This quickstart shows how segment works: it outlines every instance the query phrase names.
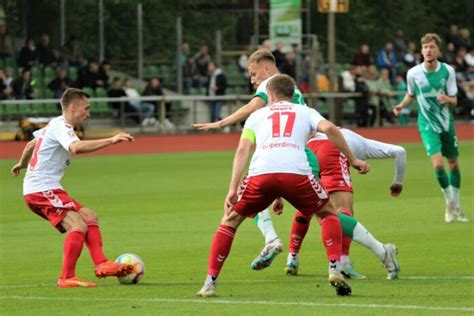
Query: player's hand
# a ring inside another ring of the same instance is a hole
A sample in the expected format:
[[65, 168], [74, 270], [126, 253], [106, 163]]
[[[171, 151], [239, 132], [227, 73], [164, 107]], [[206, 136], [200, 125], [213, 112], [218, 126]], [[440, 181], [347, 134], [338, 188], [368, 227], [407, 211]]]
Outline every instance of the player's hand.
[[238, 198], [237, 193], [235, 190], [229, 190], [229, 191], [225, 199], [224, 208], [224, 213], [229, 216], [232, 211], [233, 207], [237, 202]]
[[356, 169], [357, 169], [360, 174], [365, 174], [369, 172], [370, 170], [370, 166], [367, 162], [362, 160], [357, 159], [351, 163], [352, 167]]
[[404, 107], [400, 104], [392, 106], [392, 111], [397, 118], [400, 114], [403, 108]]
[[400, 196], [401, 193], [403, 189], [403, 185], [398, 183], [393, 183], [390, 187], [390, 194], [392, 197], [396, 197]]
[[13, 176], [19, 176], [20, 174], [21, 169], [26, 168], [20, 164], [22, 163], [18, 163], [16, 164], [12, 167], [11, 172]]
[[450, 103], [450, 98], [447, 96], [446, 95], [442, 90], [437, 97], [437, 101], [441, 104], [444, 105]]
[[281, 198], [277, 198], [273, 201], [272, 206], [272, 211], [277, 215], [281, 215], [283, 212], [284, 204], [282, 199]]
[[191, 124], [192, 127], [199, 130], [203, 130], [206, 131], [220, 129], [221, 127], [219, 122], [214, 122], [210, 123], [195, 123]]
[[114, 145], [115, 144], [125, 141], [135, 141], [134, 137], [127, 133], [123, 132], [120, 133], [112, 137], [112, 141]]

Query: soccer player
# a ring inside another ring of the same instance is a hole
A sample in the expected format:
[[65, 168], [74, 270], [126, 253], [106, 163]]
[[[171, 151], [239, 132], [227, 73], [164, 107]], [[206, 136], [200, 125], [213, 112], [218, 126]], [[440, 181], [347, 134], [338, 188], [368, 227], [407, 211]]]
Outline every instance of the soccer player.
[[[279, 196], [286, 199], [304, 214], [310, 216], [315, 213], [321, 220], [321, 232], [329, 263], [329, 283], [336, 288], [337, 295], [350, 295], [351, 289], [340, 272], [341, 239], [342, 235], [341, 226], [334, 207], [330, 201], [325, 207], [328, 200], [327, 193], [313, 174], [304, 149], [309, 133], [316, 130], [324, 132], [348, 158], [350, 164], [362, 173], [369, 172], [369, 167], [367, 163], [356, 158], [347, 145], [337, 127], [322, 117], [316, 110], [291, 103], [295, 83], [288, 75], [278, 75], [271, 80], [268, 86], [270, 106], [261, 109], [252, 114], [246, 122], [234, 159], [231, 179], [227, 196], [224, 205], [224, 215], [212, 242], [208, 263], [208, 274], [203, 286], [197, 295], [206, 297], [215, 296], [217, 278], [225, 261], [229, 254], [236, 230], [246, 217], [253, 217], [260, 210], [268, 206]], [[255, 149], [249, 168], [248, 174], [239, 185], [250, 151], [254, 145]]]
[[89, 153], [125, 141], [134, 141], [131, 135], [122, 132], [110, 138], [95, 140], [82, 141], [75, 134], [74, 127], [83, 124], [90, 115], [89, 95], [79, 89], [69, 88], [64, 93], [61, 99], [62, 115], [51, 120], [46, 127], [34, 132], [34, 139], [27, 143], [20, 158], [19, 162], [12, 167], [11, 171], [14, 176], [19, 176], [21, 169], [27, 168], [23, 184], [23, 191], [25, 202], [32, 211], [48, 221], [61, 233], [67, 233], [64, 243], [64, 254], [61, 274], [57, 284], [59, 288], [82, 287], [96, 287], [95, 283], [82, 280], [76, 277], [75, 272], [76, 264], [85, 242], [95, 266], [96, 277], [121, 276], [130, 273], [133, 269], [133, 265], [116, 263], [107, 259], [103, 252], [101, 232], [99, 227], [97, 214], [68, 195], [61, 186], [60, 181], [64, 174], [66, 167], [70, 164], [71, 154]]
[[[197, 124], [193, 124], [193, 127], [205, 131], [217, 129], [239, 122], [247, 118], [253, 112], [267, 105], [269, 98], [267, 91], [267, 85], [269, 81], [279, 73], [275, 63], [275, 58], [268, 49], [263, 48], [254, 52], [248, 59], [248, 71], [252, 85], [257, 88], [254, 98], [248, 103], [229, 116], [217, 122]], [[251, 264], [251, 268], [255, 270], [260, 270], [268, 267], [277, 255], [283, 251], [283, 244], [279, 238], [274, 228], [269, 211], [266, 209], [257, 214], [253, 219], [262, 233], [265, 239], [265, 245], [259, 255], [255, 258]], [[317, 159], [313, 152], [307, 147], [304, 148], [310, 165], [314, 175], [319, 176], [319, 167]], [[300, 90], [295, 85], [291, 103], [303, 105], [307, 105]], [[343, 227], [348, 227], [351, 223], [344, 223], [347, 221], [353, 222], [348, 217], [340, 216]], [[280, 203], [277, 199], [274, 204], [274, 208], [278, 208]]]
[[[411, 103], [415, 95], [418, 103], [418, 128], [426, 151], [431, 160], [435, 174], [446, 202], [445, 221], [449, 223], [456, 219], [461, 222], [466, 222], [470, 220], [464, 215], [460, 205], [460, 193], [461, 177], [458, 160], [459, 152], [453, 117], [451, 109], [457, 105], [457, 90], [455, 72], [452, 67], [438, 60], [440, 52], [441, 40], [437, 34], [427, 33], [421, 39], [421, 51], [424, 61], [410, 69], [407, 74], [407, 87], [408, 91], [401, 103], [392, 107], [394, 113], [397, 117], [404, 107]], [[449, 177], [444, 168], [442, 156], [446, 157], [449, 170]]]
[[[353, 189], [347, 159], [341, 151], [329, 141], [326, 135], [321, 133], [316, 133], [314, 137], [309, 140], [307, 145], [316, 155], [320, 164], [320, 174], [321, 182], [328, 192], [331, 200], [337, 209], [340, 217], [351, 217], [341, 221], [347, 225], [343, 225], [342, 252], [341, 260], [342, 272], [345, 277], [361, 279], [367, 277], [354, 270], [349, 258], [349, 251], [352, 239], [371, 250], [378, 258], [388, 272], [387, 279], [391, 280], [398, 278], [399, 264], [396, 256], [397, 250], [393, 244], [383, 244], [372, 236], [353, 216]], [[366, 160], [372, 158], [376, 159], [389, 158], [395, 158], [395, 175], [389, 190], [391, 196], [398, 197], [402, 192], [406, 163], [406, 152], [403, 147], [367, 139], [348, 129], [341, 128], [341, 131], [350, 149], [358, 159]], [[285, 272], [290, 275], [297, 275], [299, 264], [299, 250], [308, 229], [311, 216], [306, 216], [297, 210], [294, 218], [290, 238], [290, 245]]]

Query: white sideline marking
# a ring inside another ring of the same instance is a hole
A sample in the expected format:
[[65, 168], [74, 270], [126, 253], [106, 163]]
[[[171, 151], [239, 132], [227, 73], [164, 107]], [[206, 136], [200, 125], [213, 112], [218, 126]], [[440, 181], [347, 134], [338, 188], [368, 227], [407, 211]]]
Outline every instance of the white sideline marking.
[[[474, 280], [474, 276], [408, 276], [404, 277], [400, 277], [400, 280], [469, 280]], [[280, 283], [282, 280], [226, 280], [221, 282], [221, 284], [239, 284], [272, 283]], [[28, 288], [43, 287], [50, 287], [55, 285], [52, 283], [44, 284], [26, 284], [0, 285], [0, 289]], [[146, 282], [146, 284], [151, 285], [182, 285], [201, 284], [201, 280], [197, 281], [166, 281], [150, 282]], [[310, 275], [303, 275], [304, 279], [300, 277], [300, 280], [305, 280], [305, 281], [314, 276]], [[367, 280], [385, 280], [385, 277], [377, 277], [375, 278], [370, 278]], [[389, 282], [397, 282], [395, 281], [386, 281]]]
[[382, 304], [350, 304], [346, 303], [334, 304], [324, 303], [302, 302], [261, 301], [239, 301], [212, 299], [205, 298], [201, 299], [183, 299], [161, 298], [103, 298], [89, 297], [47, 297], [17, 296], [0, 296], [0, 300], [16, 300], [49, 301], [83, 301], [87, 302], [94, 301], [147, 302], [156, 303], [190, 303], [207, 304], [252, 305], [269, 305], [292, 306], [326, 307], [368, 308], [393, 309], [416, 310], [449, 311], [465, 312], [470, 312], [474, 311], [474, 307], [440, 307], [416, 305], [404, 305]]

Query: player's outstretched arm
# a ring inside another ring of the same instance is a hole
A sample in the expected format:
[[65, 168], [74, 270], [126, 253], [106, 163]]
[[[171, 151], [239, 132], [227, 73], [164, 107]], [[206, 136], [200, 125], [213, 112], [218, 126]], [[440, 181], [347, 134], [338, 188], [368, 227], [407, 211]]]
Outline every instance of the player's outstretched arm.
[[36, 143], [36, 139], [33, 139], [27, 143], [24, 149], [20, 158], [19, 162], [14, 165], [11, 170], [12, 175], [17, 176], [20, 174], [21, 169], [22, 169], [26, 168], [33, 153]]
[[134, 137], [127, 133], [122, 132], [112, 137], [103, 139], [95, 140], [76, 141], [69, 146], [70, 152], [73, 154], [77, 154], [88, 153], [93, 152], [112, 145], [120, 143], [124, 141], [134, 141]]
[[219, 129], [232, 124], [240, 122], [246, 119], [250, 114], [264, 106], [265, 102], [259, 97], [254, 97], [250, 102], [241, 107], [236, 111], [230, 115], [223, 119], [219, 121], [210, 123], [193, 123], [192, 126], [193, 128], [206, 131], [212, 130]]
[[403, 100], [402, 100], [399, 104], [392, 106], [392, 110], [395, 116], [399, 116], [402, 109], [413, 101], [413, 96], [409, 95], [411, 94], [406, 93]]
[[232, 172], [231, 180], [229, 186], [229, 190], [225, 200], [224, 209], [225, 213], [229, 215], [232, 210], [233, 205], [237, 202], [237, 193], [239, 184], [245, 167], [247, 163], [248, 158], [252, 145], [251, 141], [245, 138], [241, 138], [237, 149], [234, 158]]
[[366, 162], [358, 159], [353, 153], [349, 147], [338, 127], [331, 122], [327, 120], [322, 120], [318, 125], [317, 129], [318, 131], [326, 134], [328, 138], [347, 158], [351, 166], [358, 170], [359, 173], [364, 174], [370, 171], [370, 165]]

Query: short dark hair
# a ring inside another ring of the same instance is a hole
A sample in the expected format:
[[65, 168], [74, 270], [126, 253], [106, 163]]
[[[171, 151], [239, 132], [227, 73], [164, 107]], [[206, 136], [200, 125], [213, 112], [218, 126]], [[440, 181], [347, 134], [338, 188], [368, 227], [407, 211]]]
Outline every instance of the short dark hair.
[[82, 90], [75, 88], [70, 88], [66, 89], [62, 96], [60, 101], [62, 109], [64, 110], [74, 101], [82, 99], [86, 99], [90, 98], [89, 94], [88, 94]]
[[273, 94], [276, 98], [281, 99], [291, 99], [294, 93], [296, 83], [290, 76], [282, 74], [277, 75], [270, 80], [267, 86], [267, 91]]
[[274, 64], [276, 64], [275, 59], [271, 51], [265, 48], [261, 48], [251, 54], [248, 60], [248, 63], [258, 63], [262, 61], [269, 61], [273, 63]]

